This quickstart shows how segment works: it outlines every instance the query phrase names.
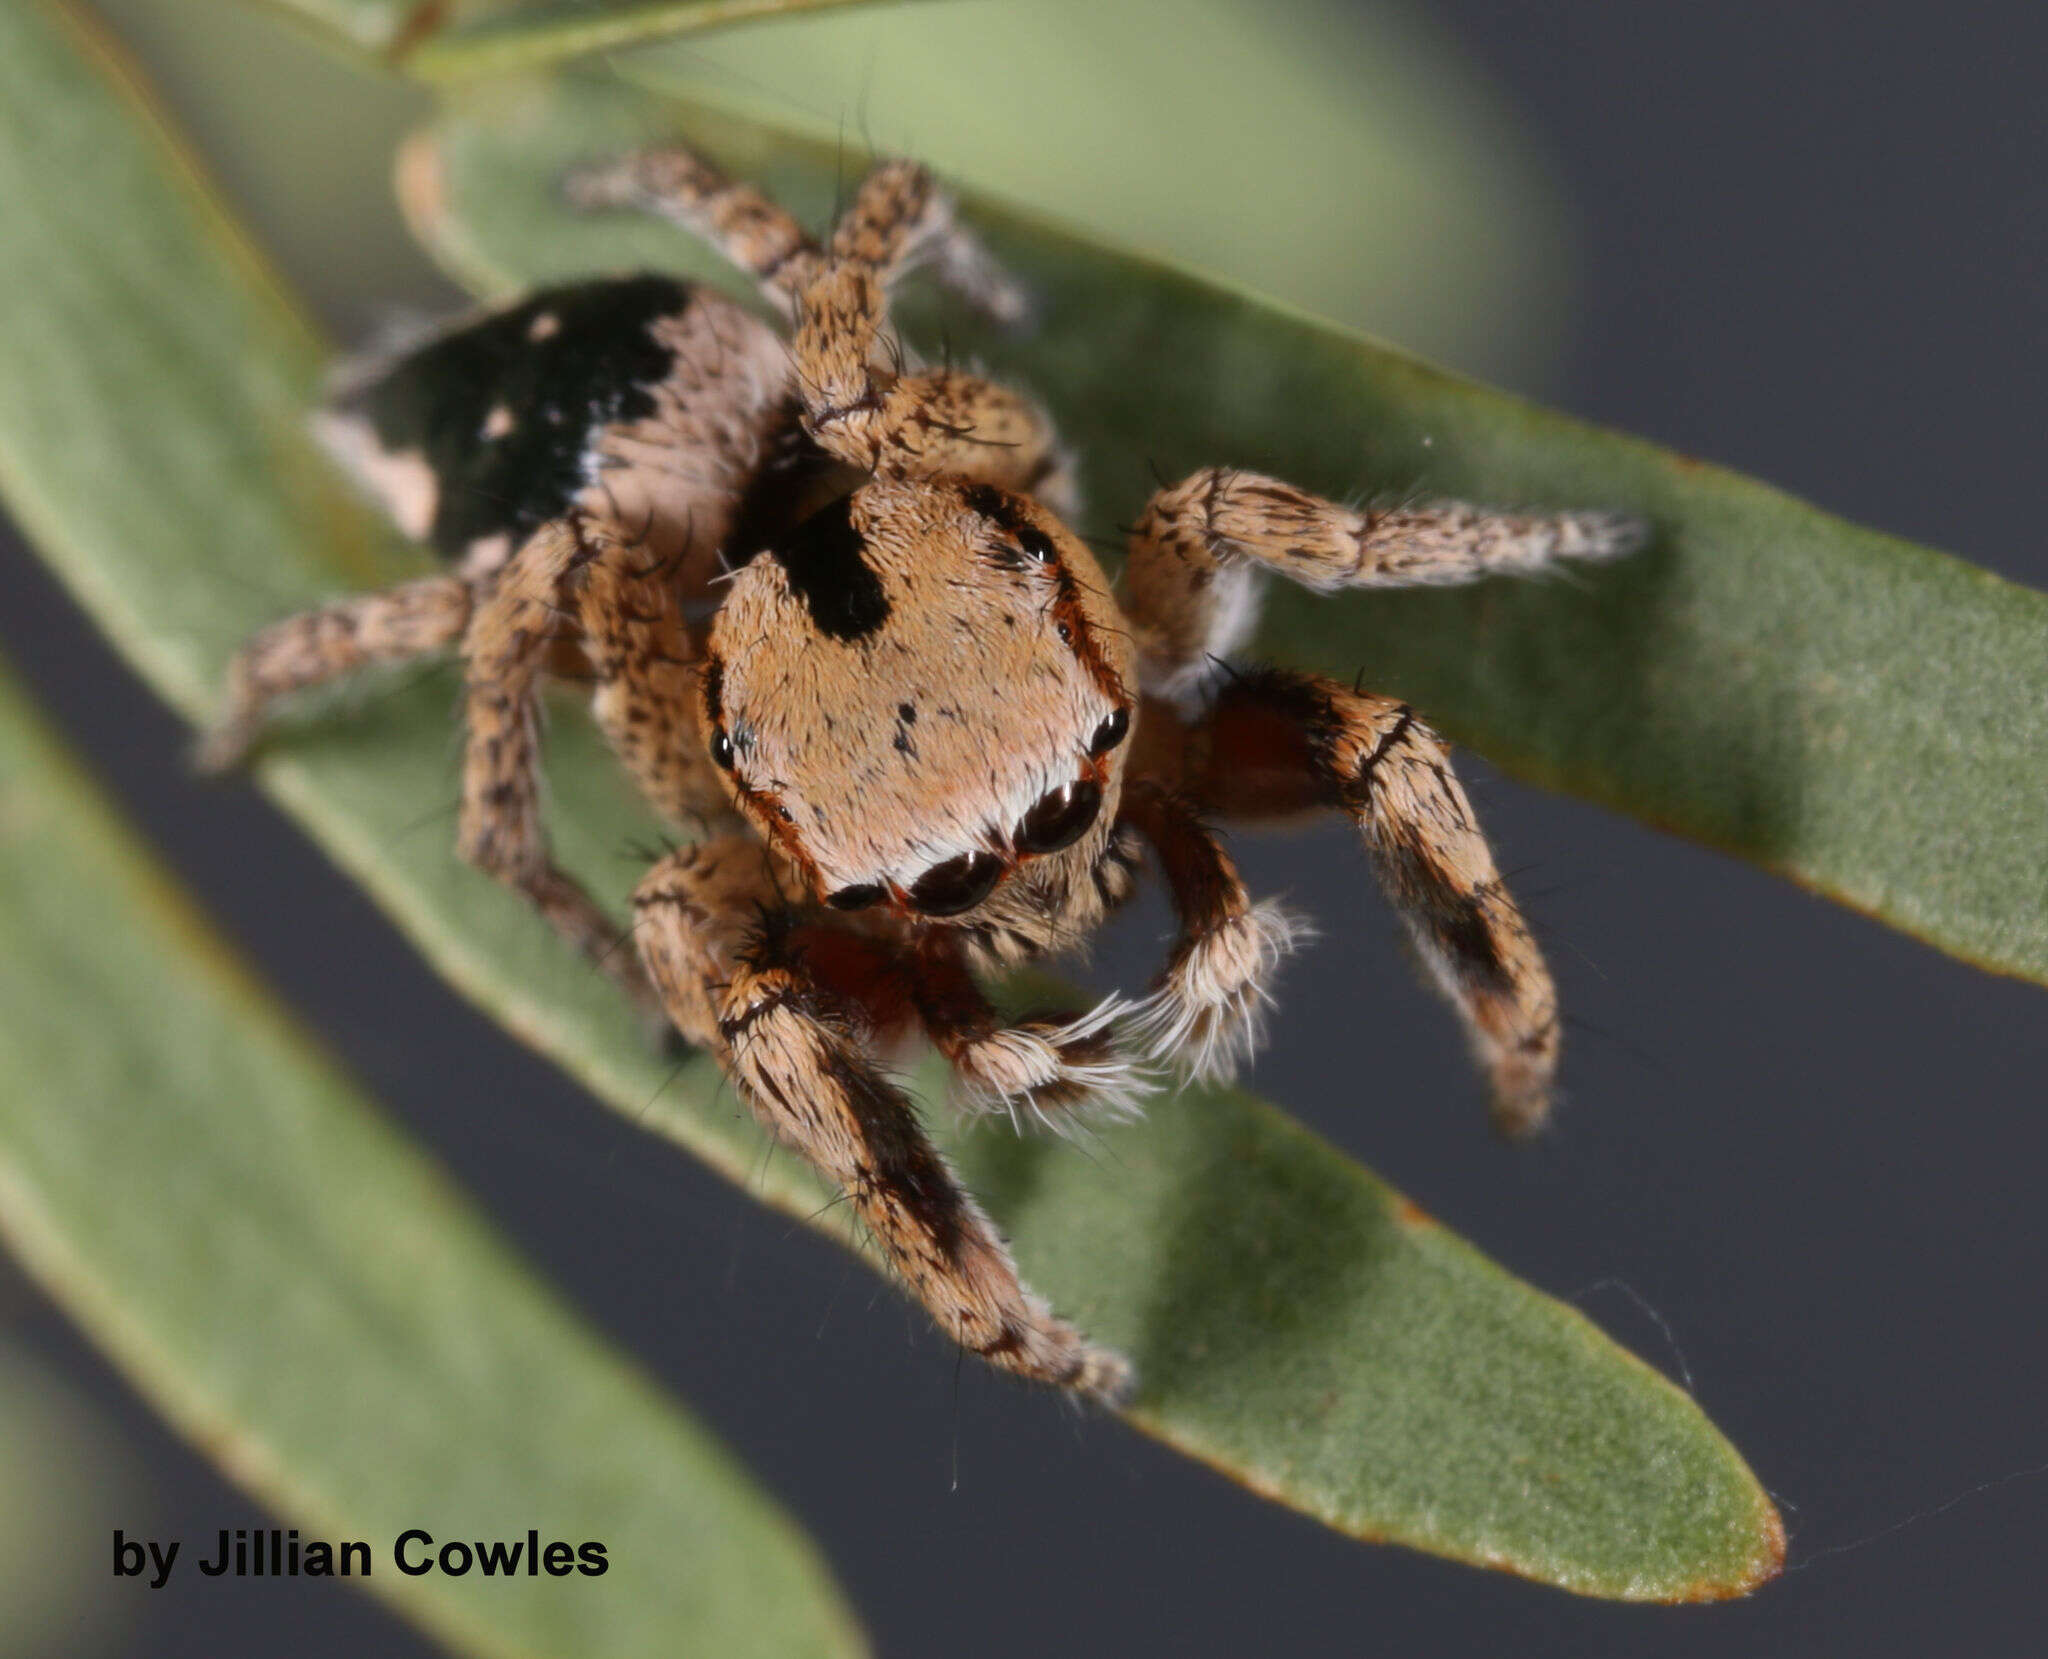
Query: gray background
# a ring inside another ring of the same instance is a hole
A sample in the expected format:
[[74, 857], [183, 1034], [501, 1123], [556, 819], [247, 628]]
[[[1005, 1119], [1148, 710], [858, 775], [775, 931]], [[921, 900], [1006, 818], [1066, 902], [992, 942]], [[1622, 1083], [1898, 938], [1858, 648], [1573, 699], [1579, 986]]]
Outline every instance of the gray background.
[[[1344, 833], [1243, 843], [1250, 880], [1322, 916], [1327, 937], [1290, 971], [1277, 1041], [1255, 1082], [1533, 1283], [1567, 1296], [1694, 1391], [1785, 1504], [1794, 1571], [1749, 1603], [1692, 1611], [1607, 1606], [1329, 1534], [1128, 1433], [966, 1368], [864, 1269], [593, 1105], [460, 1004], [301, 839], [244, 789], [201, 787], [183, 768], [184, 736], [14, 545], [0, 563], [0, 645], [230, 933], [582, 1309], [699, 1411], [819, 1536], [885, 1654], [1169, 1653], [1880, 1654], [2041, 1652], [2037, 1574], [2048, 1514], [2040, 1309], [2048, 1245], [2039, 1217], [2048, 1003], [1731, 862], [1585, 807], [1476, 774], [1485, 818], [1545, 927], [1578, 1030], [1557, 1131], [1527, 1149], [1493, 1144], [1449, 1024], [1414, 986]], [[1833, 509], [2048, 586], [2038, 472], [2044, 427], [2042, 14], [2038, 6], [1524, 4], [1439, 0], [1435, 9], [1554, 153], [1579, 220], [1582, 326], [1545, 399], [1772, 479]], [[177, 1585], [146, 1603], [127, 1650], [137, 1655], [424, 1650], [371, 1600], [304, 1581]], [[52, 1311], [26, 1329], [136, 1439], [156, 1482], [155, 1530], [195, 1537], [265, 1519], [159, 1427]], [[1158, 915], [1122, 926], [1096, 977], [1142, 980]], [[1369, 1090], [1346, 1062], [1343, 1034], [1364, 1007], [1381, 1031]]]

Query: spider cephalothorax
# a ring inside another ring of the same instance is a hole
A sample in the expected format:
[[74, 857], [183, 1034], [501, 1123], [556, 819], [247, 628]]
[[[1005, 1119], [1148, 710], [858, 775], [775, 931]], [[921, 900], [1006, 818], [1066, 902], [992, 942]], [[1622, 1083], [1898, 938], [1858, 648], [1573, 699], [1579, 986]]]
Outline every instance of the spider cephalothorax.
[[879, 478], [830, 503], [780, 535], [738, 573], [711, 631], [703, 676], [708, 742], [742, 812], [796, 868], [812, 897], [842, 913], [880, 910], [908, 924], [944, 922], [989, 961], [1014, 961], [1077, 942], [1103, 915], [1112, 840], [1136, 695], [1135, 654], [1102, 572], [1088, 549], [1046, 510], [995, 485]]
[[[653, 275], [545, 290], [351, 376], [321, 422], [331, 448], [452, 570], [278, 623], [243, 649], [205, 758], [224, 765], [246, 750], [273, 698], [364, 665], [460, 647], [465, 673], [461, 854], [517, 889], [648, 1008], [715, 1055], [763, 1123], [840, 1186], [914, 1293], [957, 1340], [1008, 1370], [1106, 1398], [1128, 1386], [1128, 1366], [1060, 1321], [1021, 1283], [999, 1236], [935, 1150], [873, 1050], [896, 1027], [919, 1026], [952, 1065], [963, 1104], [1054, 1124], [1134, 1110], [1152, 1067], [1227, 1076], [1257, 1043], [1274, 971], [1301, 925], [1249, 896], [1207, 820], [1349, 814], [1431, 977], [1461, 1016], [1504, 1128], [1532, 1128], [1547, 1111], [1559, 1040], [1553, 983], [1437, 739], [1407, 705], [1309, 674], [1218, 668], [1248, 637], [1267, 572], [1323, 589], [1466, 581], [1627, 552], [1638, 527], [1610, 513], [1502, 515], [1447, 502], [1383, 510], [1339, 505], [1262, 476], [1212, 468], [1156, 493], [1130, 532], [1121, 603], [1088, 547], [1064, 524], [1072, 482], [1045, 415], [1026, 397], [965, 372], [914, 369], [887, 329], [888, 286], [920, 263], [1000, 320], [1022, 315], [1022, 300], [919, 167], [889, 162], [870, 174], [822, 248], [773, 204], [682, 150], [663, 148], [583, 171], [570, 184], [584, 207], [649, 209], [714, 240], [792, 326], [787, 338], [724, 297]], [[538, 808], [538, 691], [563, 669], [592, 682], [596, 719], [655, 808], [710, 835], [662, 859], [637, 888], [632, 939], [551, 859]], [[1144, 1000], [1004, 1022], [976, 973], [1077, 946], [1130, 891], [1142, 844], [1154, 851], [1182, 921], [1167, 967]]]

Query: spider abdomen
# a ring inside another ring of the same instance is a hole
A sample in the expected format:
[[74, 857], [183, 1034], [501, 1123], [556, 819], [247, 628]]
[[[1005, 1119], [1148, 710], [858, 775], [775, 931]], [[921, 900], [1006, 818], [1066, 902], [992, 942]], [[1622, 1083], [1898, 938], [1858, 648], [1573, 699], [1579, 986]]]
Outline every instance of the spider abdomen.
[[499, 565], [537, 529], [577, 508], [603, 516], [664, 557], [722, 539], [737, 490], [765, 463], [788, 403], [786, 350], [773, 330], [716, 292], [663, 275], [632, 275], [554, 287], [460, 322], [404, 354], [359, 367], [317, 422], [322, 438], [407, 532], [472, 570]]

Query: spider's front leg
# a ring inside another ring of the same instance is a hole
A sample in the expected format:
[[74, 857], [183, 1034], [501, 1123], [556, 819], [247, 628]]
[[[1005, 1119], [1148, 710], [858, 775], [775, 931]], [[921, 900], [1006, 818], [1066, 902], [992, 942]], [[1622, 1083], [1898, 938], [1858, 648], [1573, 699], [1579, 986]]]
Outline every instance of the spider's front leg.
[[1131, 1373], [1121, 1357], [1089, 1345], [1022, 1284], [999, 1234], [922, 1131], [911, 1101], [878, 1071], [857, 1034], [849, 1003], [822, 983], [774, 887], [764, 847], [749, 839], [728, 836], [679, 851], [655, 866], [635, 893], [635, 938], [648, 971], [682, 1033], [713, 1052], [767, 1130], [812, 1163], [844, 1193], [899, 1275], [937, 1321], [960, 1345], [1017, 1374], [1113, 1402], [1127, 1390]]
[[1559, 1016], [1554, 982], [1529, 927], [1508, 891], [1442, 742], [1405, 704], [1316, 676], [1267, 669], [1234, 679], [1220, 690], [1206, 723], [1195, 732], [1190, 790], [1202, 803], [1227, 816], [1272, 820], [1317, 807], [1337, 807], [1352, 815], [1381, 886], [1403, 921], [1432, 982], [1457, 1010], [1489, 1083], [1496, 1127], [1516, 1136], [1538, 1128], [1548, 1115], [1559, 1051]]
[[[1559, 1046], [1556, 993], [1547, 965], [1502, 880], [1441, 741], [1404, 705], [1314, 677], [1263, 672], [1223, 682], [1185, 754], [1168, 767], [1201, 807], [1226, 814], [1271, 818], [1329, 806], [1354, 815], [1383, 887], [1400, 912], [1432, 979], [1458, 1010], [1491, 1083], [1496, 1123], [1511, 1133], [1534, 1129], [1548, 1114]], [[1272, 570], [1319, 590], [1463, 583], [1497, 573], [1532, 574], [1565, 562], [1615, 558], [1642, 545], [1644, 526], [1618, 513], [1497, 514], [1454, 502], [1384, 510], [1346, 507], [1262, 475], [1211, 468], [1154, 495], [1131, 534], [1125, 603], [1137, 631], [1147, 691], [1184, 705], [1214, 685], [1216, 662], [1248, 641], [1257, 618], [1257, 575]]]

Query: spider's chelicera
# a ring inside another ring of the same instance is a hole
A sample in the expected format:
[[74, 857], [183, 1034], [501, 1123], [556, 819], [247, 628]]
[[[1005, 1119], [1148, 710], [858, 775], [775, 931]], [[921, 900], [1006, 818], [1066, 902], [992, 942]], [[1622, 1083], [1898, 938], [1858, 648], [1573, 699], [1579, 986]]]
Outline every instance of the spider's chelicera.
[[[1348, 813], [1431, 978], [1462, 1017], [1504, 1127], [1528, 1129], [1546, 1114], [1559, 1043], [1554, 988], [1437, 738], [1405, 704], [1310, 674], [1218, 666], [1248, 639], [1265, 572], [1324, 589], [1461, 582], [1627, 552], [1639, 530], [1611, 512], [1502, 515], [1448, 502], [1383, 510], [1336, 505], [1264, 475], [1210, 468], [1155, 494], [1131, 531], [1121, 599], [1075, 533], [1069, 465], [1038, 406], [972, 373], [912, 366], [888, 329], [889, 286], [920, 265], [999, 320], [1022, 315], [1022, 298], [919, 167], [894, 161], [872, 171], [822, 247], [774, 204], [684, 151], [660, 148], [580, 171], [568, 185], [579, 206], [653, 211], [704, 235], [757, 278], [788, 337], [716, 293], [651, 274], [542, 291], [355, 373], [320, 419], [329, 446], [448, 570], [275, 624], [240, 652], [205, 759], [226, 766], [247, 751], [273, 699], [369, 664], [459, 648], [465, 672], [460, 852], [525, 896], [634, 997], [715, 1056], [765, 1125], [839, 1186], [913, 1292], [958, 1342], [1013, 1372], [1107, 1399], [1127, 1388], [1129, 1367], [1058, 1318], [1021, 1283], [1005, 1246], [873, 1055], [881, 1038], [920, 1027], [952, 1065], [964, 1105], [1055, 1125], [1134, 1111], [1155, 1063], [1201, 1079], [1229, 1076], [1257, 1044], [1275, 970], [1301, 930], [1278, 906], [1252, 902], [1208, 821]], [[598, 723], [657, 810], [715, 833], [662, 859], [636, 889], [631, 940], [551, 858], [540, 815], [537, 698], [550, 674], [590, 681]], [[1126, 896], [1148, 845], [1177, 902], [1182, 934], [1145, 998], [1004, 1022], [982, 992], [981, 974], [1080, 944]]]

